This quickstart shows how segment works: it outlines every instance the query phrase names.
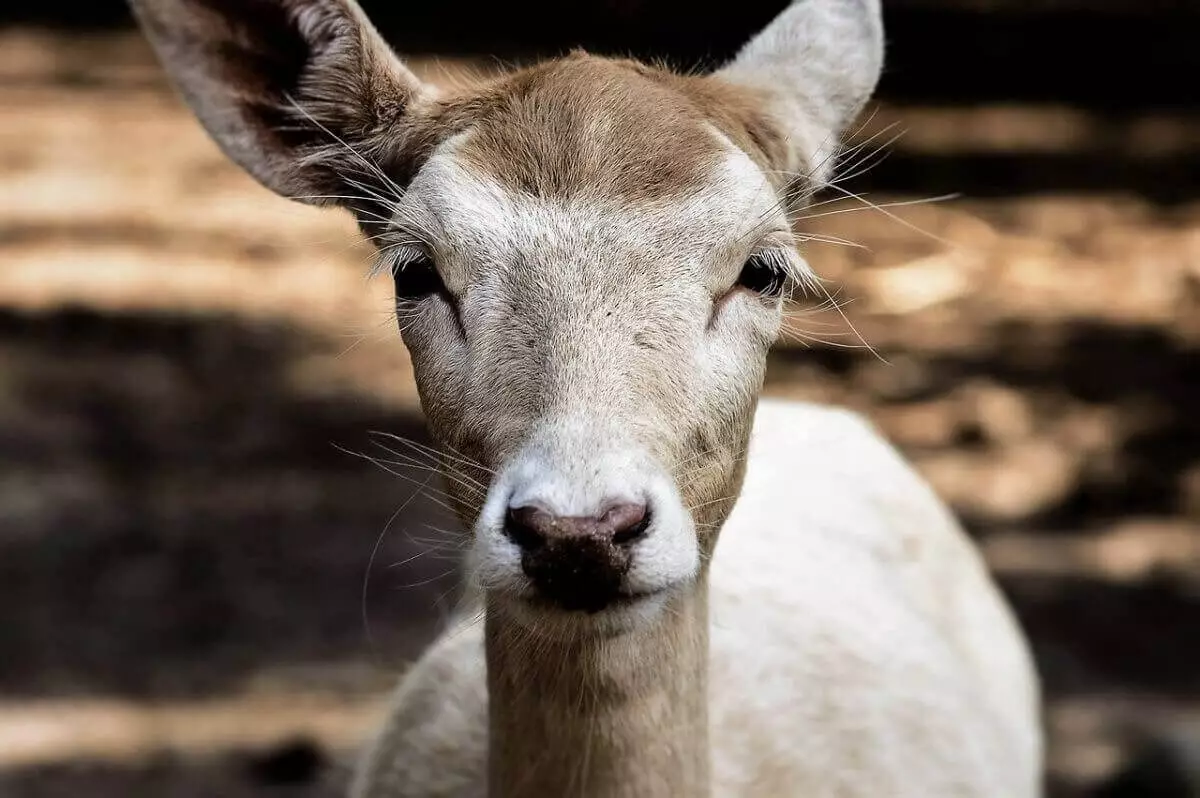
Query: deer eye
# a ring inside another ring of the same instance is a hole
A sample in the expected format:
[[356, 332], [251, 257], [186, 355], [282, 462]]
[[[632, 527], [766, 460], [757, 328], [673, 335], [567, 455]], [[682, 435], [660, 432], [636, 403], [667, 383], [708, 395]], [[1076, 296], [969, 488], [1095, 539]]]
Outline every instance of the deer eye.
[[393, 275], [396, 300], [401, 301], [416, 301], [436, 293], [444, 291], [444, 285], [432, 259], [423, 253], [409, 253], [397, 257], [388, 264]]
[[787, 281], [787, 273], [779, 257], [768, 253], [755, 253], [745, 263], [737, 281], [738, 286], [770, 298], [775, 298], [782, 295]]

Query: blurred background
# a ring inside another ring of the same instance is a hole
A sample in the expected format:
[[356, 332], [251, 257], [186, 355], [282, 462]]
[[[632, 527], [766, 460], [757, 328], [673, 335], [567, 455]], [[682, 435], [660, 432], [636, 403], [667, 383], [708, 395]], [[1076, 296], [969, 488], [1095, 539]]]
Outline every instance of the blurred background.
[[[425, 439], [408, 361], [389, 312], [390, 284], [365, 278], [369, 256], [347, 218], [278, 200], [226, 162], [172, 93], [117, 0], [41, 0], [0, 6], [0, 797], [83, 796], [337, 796], [343, 788], [347, 758], [380, 716], [384, 695], [453, 601], [455, 563], [434, 547], [452, 521], [414, 489], [412, 472], [388, 473], [355, 453], [378, 453], [374, 430]], [[847, 316], [887, 363], [868, 353], [837, 314], [801, 306], [771, 361], [767, 393], [844, 403], [866, 412], [904, 449], [975, 534], [1032, 639], [1047, 693], [1050, 792], [1055, 798], [1200, 796], [1200, 47], [1200, 3], [1184, 0], [884, 0], [891, 49], [877, 104], [857, 138], [867, 159], [847, 187], [883, 204], [961, 193], [960, 198], [875, 211], [848, 200], [805, 226], [864, 246], [810, 243], [808, 259], [839, 287]], [[720, 61], [786, 4], [782, 0], [703, 5], [672, 0], [398, 3], [366, 2], [385, 35], [433, 81], [584, 45], [599, 52], [665, 57], [687, 68]]]

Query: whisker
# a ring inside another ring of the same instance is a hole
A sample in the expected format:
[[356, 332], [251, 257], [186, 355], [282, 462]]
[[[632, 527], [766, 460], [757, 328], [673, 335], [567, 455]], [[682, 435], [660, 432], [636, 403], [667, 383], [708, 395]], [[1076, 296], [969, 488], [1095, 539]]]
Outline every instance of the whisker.
[[[840, 208], [815, 214], [808, 214], [796, 217], [791, 221], [796, 222], [871, 210], [883, 211], [890, 208], [905, 207], [949, 201], [960, 198], [961, 194], [951, 193], [929, 197], [880, 203], [869, 202], [864, 195], [854, 195], [854, 199], [863, 203], [863, 207]], [[847, 198], [838, 198], [842, 200]], [[810, 235], [806, 233], [802, 235]]]
[[448, 477], [453, 477], [464, 487], [477, 492], [486, 492], [486, 486], [449, 462], [434, 463], [424, 462], [410, 455], [393, 449], [374, 439], [371, 444], [392, 456], [399, 458], [399, 462], [393, 462], [392, 465], [408, 465], [424, 470], [436, 471]]
[[735, 495], [720, 497], [694, 505], [687, 507], [689, 512], [693, 512], [698, 509], [715, 504], [732, 500], [737, 498], [736, 493]]
[[490, 474], [495, 474], [494, 470], [486, 467], [477, 461], [466, 456], [450, 445], [444, 443], [440, 445], [454, 454], [452, 456], [441, 450], [395, 434], [381, 431], [374, 431], [370, 434], [381, 436], [431, 455], [441, 457], [446, 457], [452, 460]]
[[419, 581], [411, 583], [394, 585], [392, 587], [399, 590], [411, 589], [431, 584], [455, 573], [456, 568], [451, 568], [440, 573]]
[[403, 511], [408, 508], [419, 493], [419, 489], [413, 492], [388, 519], [376, 540], [369, 557], [364, 576], [360, 599], [361, 607], [361, 614], [364, 626], [364, 630], [368, 645], [372, 650], [376, 649], [376, 644], [370, 627], [368, 607], [368, 601], [370, 577], [374, 564], [381, 546], [391, 526]]
[[397, 196], [403, 196], [404, 190], [375, 164], [338, 136], [306, 110], [290, 95], [285, 95], [285, 97], [295, 110], [301, 114], [310, 122], [353, 155], [376, 176], [382, 180], [386, 186], [395, 192]]
[[[894, 221], [915, 232], [957, 250], [958, 245], [951, 241], [928, 231], [891, 212], [887, 207], [896, 207], [895, 203], [882, 206], [872, 202], [857, 194], [839, 186], [831, 185], [829, 188], [861, 202], [870, 207], [882, 213]], [[943, 201], [949, 199], [957, 198], [958, 195], [944, 195], [928, 200], [915, 200], [902, 203], [900, 205], [913, 205], [931, 201]]]
[[844, 246], [866, 250], [869, 249], [866, 245], [846, 239], [826, 234], [806, 233], [796, 235], [797, 242], [801, 243], [823, 243]]
[[887, 363], [886, 359], [881, 356], [876, 349], [869, 344], [856, 327], [844, 311], [841, 305], [834, 301], [834, 295], [830, 293], [823, 283], [819, 282], [815, 285], [833, 305], [833, 309], [868, 351], [875, 357], [882, 362]]
[[[879, 164], [889, 154], [888, 148], [905, 135], [906, 130], [899, 130], [885, 141], [874, 147], [869, 147], [872, 142], [899, 126], [894, 122], [877, 131], [867, 138], [842, 152], [839, 157], [853, 156], [837, 167], [834, 175], [830, 182], [843, 182], [866, 173]], [[878, 159], [867, 165], [873, 159]]]
[[[423, 482], [404, 474], [368, 455], [339, 447], [335, 447], [345, 453], [371, 462], [382, 470], [405, 481], [419, 486], [425, 498], [451, 513], [457, 513], [456, 509], [450, 502], [458, 501], [456, 497], [444, 491], [438, 491], [428, 486], [428, 479], [432, 479], [433, 473]], [[471, 505], [470, 509], [477, 511], [481, 508]]]

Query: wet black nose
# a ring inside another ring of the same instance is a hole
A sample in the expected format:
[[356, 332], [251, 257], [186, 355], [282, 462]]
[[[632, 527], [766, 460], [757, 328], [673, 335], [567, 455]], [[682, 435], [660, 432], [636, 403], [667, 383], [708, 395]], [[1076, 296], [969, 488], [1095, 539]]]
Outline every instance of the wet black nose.
[[645, 535], [651, 517], [645, 504], [620, 503], [611, 505], [599, 516], [557, 516], [538, 507], [509, 508], [506, 519], [505, 533], [522, 549], [522, 569], [543, 596], [565, 609], [595, 612], [603, 609], [619, 596], [623, 578], [630, 565], [631, 545]]

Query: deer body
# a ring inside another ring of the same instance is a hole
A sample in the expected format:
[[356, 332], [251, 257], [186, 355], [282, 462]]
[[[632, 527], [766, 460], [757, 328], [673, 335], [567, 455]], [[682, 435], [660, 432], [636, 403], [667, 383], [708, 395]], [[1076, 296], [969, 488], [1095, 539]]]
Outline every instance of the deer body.
[[714, 75], [682, 75], [642, 63], [575, 54], [448, 92], [419, 82], [376, 33], [353, 0], [133, 0], [133, 8], [180, 91], [227, 154], [275, 192], [301, 201], [339, 205], [354, 213], [396, 283], [396, 309], [451, 500], [467, 528], [468, 599], [463, 615], [406, 677], [387, 727], [356, 777], [359, 798], [447, 796], [634, 798], [741, 795], [1031, 798], [1038, 794], [1040, 750], [1035, 679], [1023, 641], [969, 542], [920, 478], [862, 422], [840, 411], [757, 400], [790, 287], [824, 290], [799, 252], [792, 217], [830, 180], [837, 141], [871, 94], [882, 66], [883, 34], [878, 0], [797, 0]]

